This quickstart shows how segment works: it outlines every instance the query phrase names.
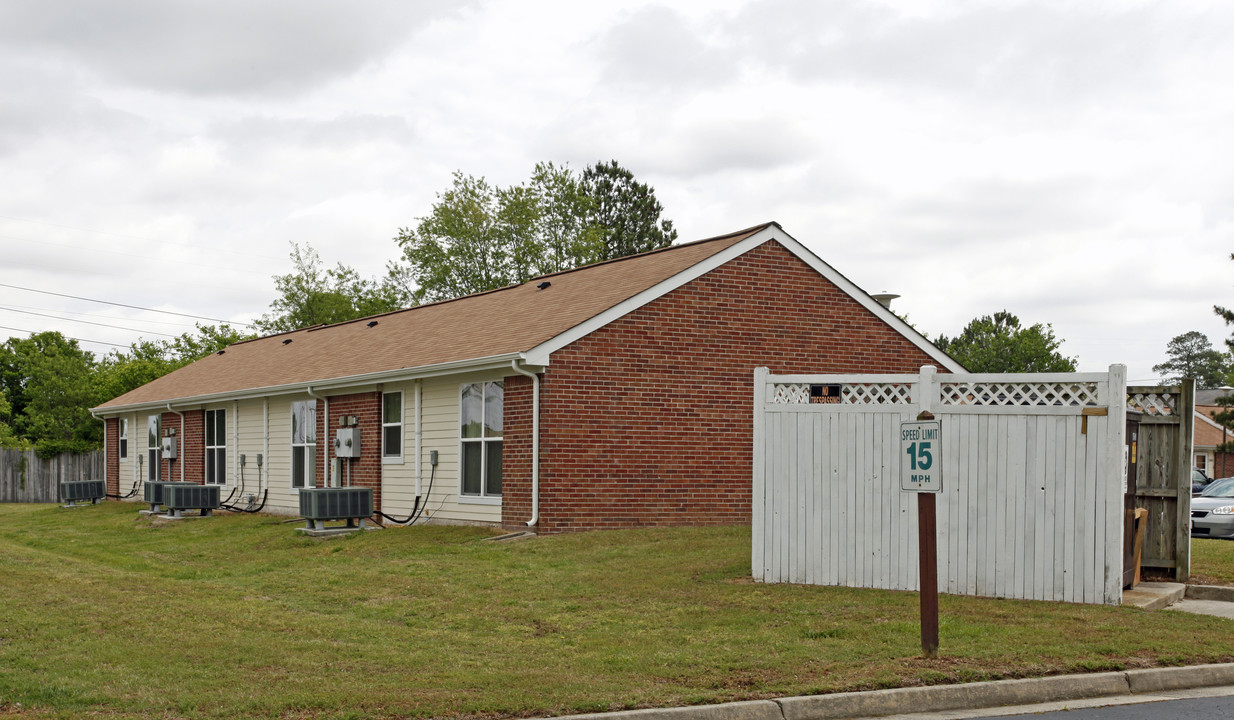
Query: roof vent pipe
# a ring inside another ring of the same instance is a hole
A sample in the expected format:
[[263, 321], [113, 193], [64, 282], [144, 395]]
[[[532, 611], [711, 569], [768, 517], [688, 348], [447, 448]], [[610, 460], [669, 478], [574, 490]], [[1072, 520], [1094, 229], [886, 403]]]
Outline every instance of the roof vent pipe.
[[533, 527], [537, 525], [539, 520], [539, 467], [540, 463], [539, 444], [539, 418], [540, 380], [538, 375], [519, 367], [517, 358], [512, 363], [512, 369], [516, 372], [531, 378], [533, 385], [532, 426], [532, 480], [531, 497], [532, 507], [531, 518], [526, 522], [526, 526]]
[[872, 295], [871, 297], [878, 302], [885, 308], [889, 310], [892, 301], [900, 297], [900, 295], [884, 291], [884, 292]]

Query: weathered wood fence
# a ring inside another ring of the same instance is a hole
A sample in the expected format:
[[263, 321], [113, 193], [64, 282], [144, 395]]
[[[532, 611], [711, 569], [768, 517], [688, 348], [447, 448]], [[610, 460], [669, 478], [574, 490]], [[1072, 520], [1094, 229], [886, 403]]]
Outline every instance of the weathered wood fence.
[[104, 477], [105, 454], [102, 450], [86, 454], [62, 454], [46, 459], [39, 458], [35, 452], [0, 448], [0, 503], [56, 503], [61, 501], [60, 485], [62, 481], [100, 479]]
[[1125, 367], [1116, 365], [1108, 373], [1024, 374], [934, 374], [933, 368], [905, 375], [770, 375], [764, 367], [755, 371], [752, 570], [755, 580], [912, 590], [918, 585], [916, 497], [900, 490], [899, 424], [927, 409], [942, 421], [942, 491], [937, 498], [939, 590], [955, 594], [1115, 604], [1121, 600], [1123, 562]]
[[1170, 570], [1177, 581], [1184, 582], [1189, 578], [1190, 556], [1190, 497], [1193, 450], [1194, 398], [1194, 379], [1186, 379], [1181, 385], [1164, 387], [1148, 386], [1131, 386], [1127, 388], [1128, 408], [1143, 413], [1140, 423], [1136, 471], [1135, 506], [1149, 510], [1141, 566]]

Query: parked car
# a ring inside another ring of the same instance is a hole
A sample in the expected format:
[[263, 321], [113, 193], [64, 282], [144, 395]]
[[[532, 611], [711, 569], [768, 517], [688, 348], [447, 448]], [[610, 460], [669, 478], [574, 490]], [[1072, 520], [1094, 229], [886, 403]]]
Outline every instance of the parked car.
[[1191, 536], [1196, 537], [1208, 537], [1234, 539], [1234, 477], [1212, 481], [1199, 496], [1191, 499]]
[[1200, 495], [1205, 488], [1212, 482], [1201, 469], [1193, 467], [1191, 482], [1192, 484], [1192, 497]]

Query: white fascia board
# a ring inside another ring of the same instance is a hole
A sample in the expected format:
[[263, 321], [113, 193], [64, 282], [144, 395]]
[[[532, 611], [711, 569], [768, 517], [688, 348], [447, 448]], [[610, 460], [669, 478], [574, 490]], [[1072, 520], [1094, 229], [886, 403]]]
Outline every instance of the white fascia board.
[[923, 335], [908, 324], [799, 242], [781, 230], [776, 238], [782, 245], [800, 259], [890, 326], [949, 371], [953, 373], [968, 373], [965, 368], [926, 339]]
[[643, 291], [533, 348], [526, 352], [527, 361], [531, 364], [548, 367], [552, 353], [684, 285], [738, 257], [769, 240], [776, 239], [776, 227], [772, 225], [722, 251]]
[[[311, 386], [315, 393], [378, 383], [395, 382], [482, 371], [509, 369], [513, 361], [524, 359], [524, 353], [509, 353], [500, 355], [411, 368], [404, 368], [344, 377], [217, 393], [166, 400], [102, 408], [91, 408], [91, 412], [107, 417], [129, 412], [167, 408], [168, 404], [183, 407], [223, 401], [242, 400], [303, 393]], [[532, 363], [527, 363], [524, 367], [534, 373], [543, 370]]]
[[965, 368], [940, 350], [918, 332], [777, 226], [770, 226], [672, 277], [640, 293], [530, 350], [526, 354], [529, 363], [548, 367], [552, 353], [683, 285], [771, 240], [775, 240], [804, 262], [890, 326], [949, 371], [954, 372], [966, 372]]
[[1204, 413], [1198, 411], [1194, 412], [1195, 417], [1217, 429], [1224, 431], [1228, 429], [1215, 421]]

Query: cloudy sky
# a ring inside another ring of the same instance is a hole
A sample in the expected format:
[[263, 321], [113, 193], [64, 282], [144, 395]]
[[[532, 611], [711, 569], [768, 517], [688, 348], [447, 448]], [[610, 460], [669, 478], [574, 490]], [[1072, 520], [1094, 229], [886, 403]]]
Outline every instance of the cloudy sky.
[[894, 307], [929, 335], [956, 334], [971, 318], [1007, 308], [1028, 323], [1050, 323], [1084, 371], [1124, 362], [1132, 380], [1151, 380], [1169, 339], [1190, 329], [1206, 332], [1217, 346], [1230, 334], [1210, 308], [1234, 301], [1234, 4], [1218, 2], [973, 2], [913, 0], [713, 0], [706, 2], [299, 0], [292, 2], [128, 0], [6, 0], [0, 7], [0, 285], [0, 305], [0, 337], [55, 328], [95, 351], [192, 329], [193, 319], [59, 297], [58, 293], [241, 323], [263, 314], [274, 297], [272, 275], [288, 272], [290, 242], [310, 242], [328, 264], [341, 261], [373, 276], [399, 254], [392, 237], [426, 213], [457, 169], [503, 186], [525, 181], [537, 160], [582, 167], [615, 158], [654, 188], [684, 240], [699, 239], [773, 220], [867, 291], [901, 293]]

